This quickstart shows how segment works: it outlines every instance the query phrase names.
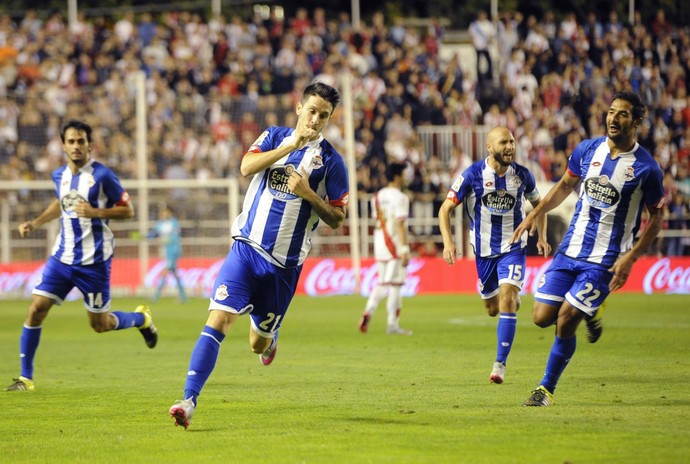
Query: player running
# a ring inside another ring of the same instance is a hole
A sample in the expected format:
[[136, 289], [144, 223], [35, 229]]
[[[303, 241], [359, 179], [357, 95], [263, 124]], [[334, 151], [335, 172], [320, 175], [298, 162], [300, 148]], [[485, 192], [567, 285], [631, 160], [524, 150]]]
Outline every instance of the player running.
[[[476, 266], [480, 284], [480, 294], [490, 317], [498, 316], [497, 333], [497, 353], [489, 378], [491, 383], [501, 384], [504, 380], [507, 360], [511, 350], [516, 332], [519, 295], [525, 276], [527, 233], [522, 233], [515, 242], [510, 241], [516, 226], [524, 217], [524, 198], [534, 206], [539, 205], [540, 197], [533, 175], [523, 166], [514, 162], [516, 146], [514, 136], [506, 127], [496, 127], [487, 134], [486, 145], [488, 156], [472, 165], [459, 176], [452, 185], [439, 212], [439, 224], [444, 243], [443, 258], [449, 264], [454, 264], [457, 251], [451, 231], [450, 218], [451, 212], [463, 202], [470, 221], [470, 240], [476, 255]], [[548, 256], [551, 248], [546, 239], [546, 220], [542, 216], [539, 220], [537, 248], [542, 255]]]
[[[557, 206], [579, 185], [580, 190], [574, 216], [552, 263], [541, 280], [533, 308], [533, 321], [540, 327], [556, 326], [556, 334], [547, 362], [544, 377], [523, 406], [550, 406], [553, 402], [553, 394], [560, 377], [576, 350], [576, 332], [581, 320], [586, 319], [590, 342], [596, 342], [601, 334], [601, 308], [609, 293], [622, 287], [628, 278], [633, 264], [654, 241], [663, 224], [664, 189], [662, 183], [663, 174], [657, 162], [636, 140], [636, 131], [643, 119], [645, 108], [639, 96], [632, 92], [622, 91], [614, 95], [606, 117], [607, 136], [582, 141], [575, 147], [570, 158], [567, 171], [558, 183], [516, 229], [512, 239], [515, 243], [526, 231], [530, 231], [543, 215]], [[650, 218], [638, 241], [633, 245], [634, 238], [639, 228], [643, 206], [648, 210]]]
[[251, 322], [249, 334], [251, 348], [263, 365], [269, 365], [276, 357], [278, 333], [296, 289], [303, 263], [311, 248], [311, 234], [321, 219], [333, 230], [343, 224], [348, 197], [348, 177], [344, 160], [321, 134], [341, 98], [336, 88], [316, 81], [305, 88], [301, 101], [296, 104], [297, 122], [295, 128], [270, 127], [263, 132], [243, 157], [240, 168], [243, 175], [253, 177], [247, 192], [242, 211], [233, 224], [232, 234], [235, 241], [214, 283], [207, 321], [192, 353], [184, 389], [184, 399], [176, 402], [169, 411], [176, 424], [187, 428], [197, 406], [197, 398], [215, 366], [221, 344], [231, 326], [244, 314], [250, 314]]
[[138, 327], [150, 349], [156, 346], [158, 335], [148, 307], [139, 305], [134, 312], [111, 311], [110, 285], [111, 263], [114, 250], [114, 236], [108, 225], [110, 219], [131, 219], [135, 214], [128, 194], [113, 171], [91, 158], [92, 128], [85, 122], [70, 120], [60, 133], [68, 163], [52, 172], [56, 198], [36, 219], [19, 224], [19, 234], [24, 237], [42, 225], [59, 218], [61, 228], [39, 282], [32, 292], [32, 299], [20, 338], [20, 375], [5, 391], [34, 391], [34, 360], [41, 336], [43, 322], [54, 304], [60, 305], [75, 286], [83, 295], [91, 327], [98, 333]]

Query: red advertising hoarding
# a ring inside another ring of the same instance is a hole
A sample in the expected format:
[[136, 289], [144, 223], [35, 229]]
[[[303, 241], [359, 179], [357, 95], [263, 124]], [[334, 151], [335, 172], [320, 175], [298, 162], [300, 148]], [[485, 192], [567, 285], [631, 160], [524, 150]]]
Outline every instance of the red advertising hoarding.
[[[368, 295], [376, 281], [377, 269], [373, 259], [362, 259], [358, 289], [356, 273], [349, 258], [314, 258], [306, 260], [298, 288], [298, 294], [321, 296], [358, 293]], [[477, 277], [474, 260], [458, 260], [454, 266], [447, 265], [440, 257], [412, 259], [408, 267], [408, 274], [403, 290], [403, 295], [471, 293], [477, 293]], [[690, 294], [690, 257], [655, 258], [646, 256], [636, 262], [627, 283], [621, 291], [645, 293], [679, 293]], [[154, 261], [141, 283], [138, 260], [132, 259], [115, 259], [113, 263], [112, 285], [114, 292], [135, 293], [143, 288], [152, 289], [158, 284], [164, 266], [164, 261]], [[44, 266], [44, 262], [0, 264], [0, 298], [28, 297]], [[191, 295], [204, 296], [210, 295], [211, 287], [223, 259], [193, 258], [180, 259], [178, 268], [185, 286]], [[523, 291], [531, 293], [535, 292], [541, 275], [549, 265], [550, 259], [529, 256], [527, 262], [526, 279]], [[175, 287], [172, 277], [168, 275], [170, 288]]]

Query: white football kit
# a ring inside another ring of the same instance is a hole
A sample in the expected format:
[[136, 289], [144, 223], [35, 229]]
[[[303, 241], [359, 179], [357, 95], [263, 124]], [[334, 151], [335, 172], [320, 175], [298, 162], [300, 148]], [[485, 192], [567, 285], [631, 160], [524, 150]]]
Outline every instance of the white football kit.
[[386, 187], [375, 193], [371, 200], [372, 217], [376, 220], [376, 227], [374, 233], [374, 254], [379, 270], [380, 283], [392, 284], [390, 283], [403, 284], [405, 277], [405, 268], [402, 264], [401, 257], [401, 247], [408, 245], [401, 242], [398, 226], [398, 222], [403, 221], [406, 229], [409, 212], [409, 198], [398, 189], [391, 187]]

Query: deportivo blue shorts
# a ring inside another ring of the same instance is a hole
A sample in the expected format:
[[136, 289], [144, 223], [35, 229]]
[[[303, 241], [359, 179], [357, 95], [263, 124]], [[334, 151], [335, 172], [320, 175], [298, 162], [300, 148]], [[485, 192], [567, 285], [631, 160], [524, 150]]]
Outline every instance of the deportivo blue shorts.
[[217, 309], [237, 314], [249, 313], [255, 330], [263, 337], [272, 338], [280, 327], [296, 290], [302, 266], [288, 269], [281, 268], [271, 263], [248, 244], [241, 241], [235, 241], [218, 273], [214, 285], [209, 310]]
[[613, 276], [606, 266], [574, 259], [561, 253], [557, 253], [548, 269], [542, 277], [535, 297], [537, 301], [554, 306], [560, 306], [565, 299], [572, 305], [591, 317], [610, 293], [609, 284]]
[[111, 260], [93, 265], [68, 265], [51, 256], [47, 261], [40, 280], [34, 289], [33, 294], [44, 296], [53, 300], [60, 306], [71, 290], [76, 287], [83, 295], [85, 305], [88, 311], [96, 313], [106, 312], [110, 310], [110, 288]]
[[476, 266], [479, 279], [479, 288], [482, 299], [488, 299], [494, 297], [499, 293], [499, 286], [505, 283], [512, 284], [521, 290], [525, 277], [526, 255], [526, 250], [522, 249], [513, 251], [493, 257], [486, 258], [476, 257]]

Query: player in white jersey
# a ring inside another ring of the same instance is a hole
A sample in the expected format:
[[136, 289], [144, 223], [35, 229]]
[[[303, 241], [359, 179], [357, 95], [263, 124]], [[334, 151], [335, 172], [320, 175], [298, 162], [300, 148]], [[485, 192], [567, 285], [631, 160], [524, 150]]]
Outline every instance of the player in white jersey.
[[[510, 243], [514, 230], [524, 217], [524, 198], [534, 206], [539, 204], [540, 198], [533, 175], [524, 167], [514, 162], [516, 146], [514, 136], [506, 127], [496, 127], [487, 134], [486, 147], [489, 156], [473, 164], [456, 179], [439, 211], [439, 224], [444, 243], [443, 258], [449, 264], [454, 264], [457, 250], [451, 231], [450, 215], [460, 203], [464, 203], [466, 213], [470, 222], [470, 241], [474, 248], [481, 296], [490, 317], [498, 316], [497, 333], [497, 352], [489, 378], [491, 383], [501, 384], [504, 380], [507, 360], [511, 350], [516, 332], [519, 295], [525, 276], [527, 233], [522, 234], [516, 243]], [[544, 216], [540, 219], [537, 250], [546, 257], [550, 253], [550, 247], [546, 240], [546, 222]]]
[[19, 233], [23, 237], [44, 224], [59, 218], [61, 229], [40, 280], [32, 292], [32, 299], [20, 339], [20, 353], [21, 375], [5, 390], [10, 391], [34, 390], [34, 358], [39, 344], [43, 322], [54, 304], [60, 305], [75, 286], [82, 292], [91, 327], [98, 333], [135, 327], [139, 328], [149, 348], [153, 348], [157, 341], [157, 332], [148, 307], [141, 305], [132, 312], [111, 311], [110, 288], [111, 259], [114, 249], [114, 236], [108, 226], [109, 219], [128, 219], [134, 216], [134, 212], [129, 196], [114, 173], [102, 164], [91, 159], [92, 128], [83, 122], [71, 120], [62, 128], [61, 135], [64, 150], [67, 156], [67, 164], [55, 170], [52, 175], [57, 197], [36, 219], [19, 224]]
[[232, 226], [234, 243], [216, 278], [209, 307], [209, 316], [192, 353], [182, 400], [176, 402], [169, 411], [176, 424], [187, 428], [196, 408], [197, 398], [216, 364], [220, 346], [230, 328], [242, 314], [250, 314], [251, 323], [249, 333], [250, 346], [263, 365], [269, 365], [276, 355], [278, 332], [295, 292], [302, 266], [311, 247], [311, 234], [321, 220], [334, 229], [343, 224], [348, 197], [348, 178], [344, 160], [323, 136], [322, 131], [330, 119], [340, 99], [340, 94], [334, 87], [316, 81], [305, 88], [301, 101], [296, 105], [297, 121], [295, 128], [270, 127], [254, 142], [242, 159], [240, 170], [243, 176], [253, 176], [246, 195], [242, 211]]
[[402, 192], [405, 182], [404, 172], [407, 166], [403, 163], [391, 163], [388, 167], [386, 173], [388, 182], [387, 186], [375, 193], [371, 200], [372, 217], [376, 220], [374, 235], [374, 255], [378, 269], [378, 281], [367, 301], [358, 329], [363, 333], [367, 332], [370, 320], [382, 299], [387, 295], [387, 334], [412, 335], [412, 331], [401, 329], [399, 321], [402, 304], [401, 286], [405, 283], [406, 269], [410, 255], [410, 250], [408, 242], [408, 228], [409, 200], [406, 194]]
[[[662, 172], [657, 162], [636, 140], [636, 131], [643, 119], [645, 108], [639, 96], [632, 92], [622, 91], [614, 95], [606, 117], [607, 136], [583, 141], [576, 146], [570, 158], [566, 174], [514, 232], [513, 241], [519, 240], [520, 234], [532, 229], [535, 221], [558, 205], [579, 185], [580, 189], [574, 217], [552, 263], [540, 282], [533, 309], [533, 320], [539, 327], [549, 327], [556, 323], [556, 334], [541, 382], [524, 404], [526, 406], [547, 406], [553, 403], [553, 394], [562, 373], [574, 354], [576, 347], [576, 332], [581, 320], [586, 319], [590, 342], [595, 342], [601, 334], [601, 305], [610, 293], [622, 287], [628, 278], [633, 264], [653, 242], [663, 223], [664, 190], [662, 183]], [[647, 209], [651, 218], [635, 244], [634, 238], [639, 228], [643, 206]]]

